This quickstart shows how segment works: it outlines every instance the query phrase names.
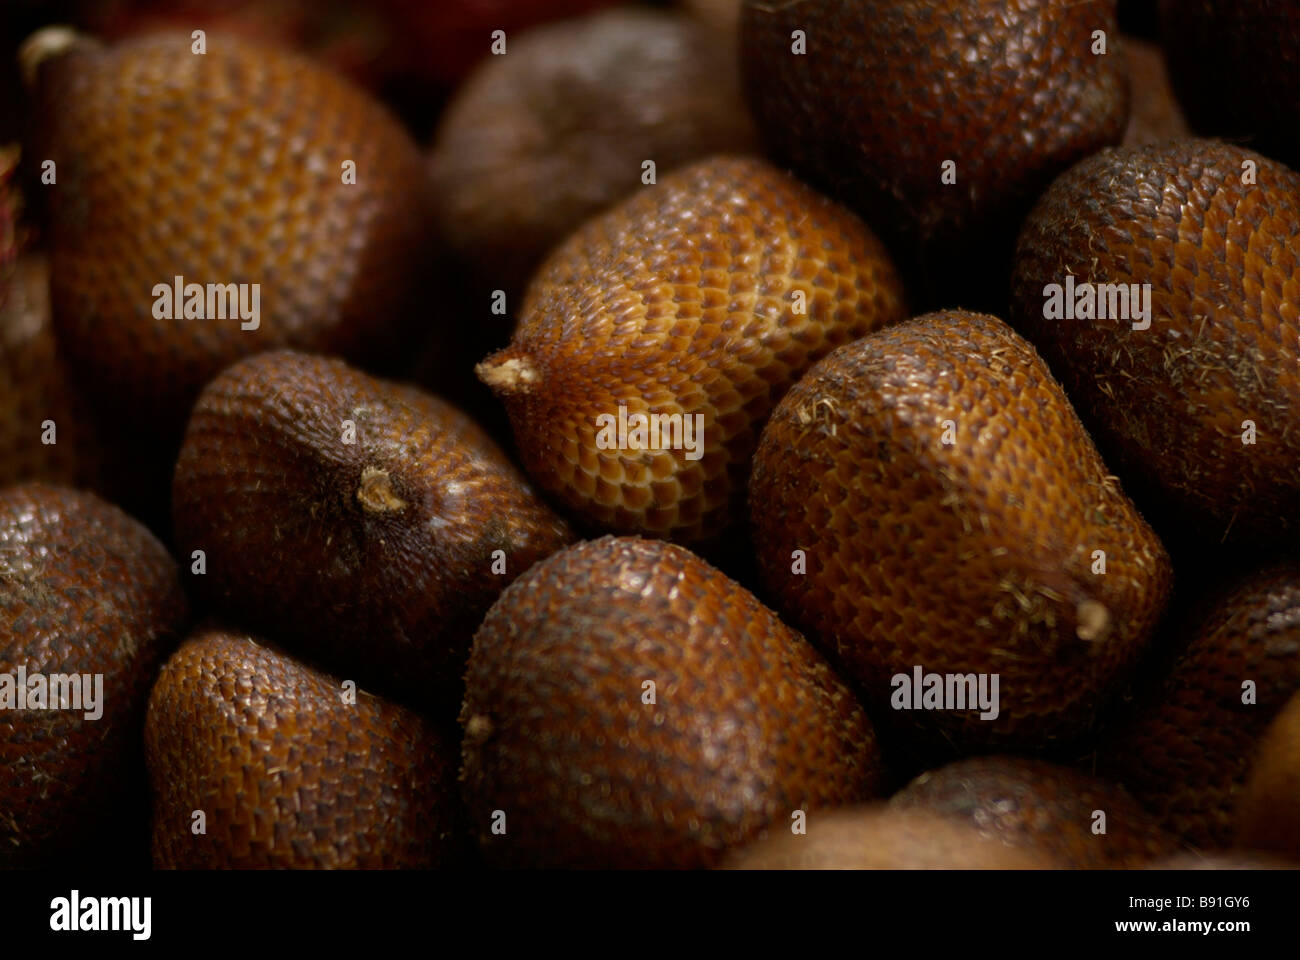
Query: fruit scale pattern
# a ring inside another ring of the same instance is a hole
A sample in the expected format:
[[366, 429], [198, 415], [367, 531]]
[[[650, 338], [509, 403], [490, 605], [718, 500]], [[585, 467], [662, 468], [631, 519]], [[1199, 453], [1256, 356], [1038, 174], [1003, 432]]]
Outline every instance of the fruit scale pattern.
[[[194, 24], [161, 31], [136, 0], [108, 19], [67, 0], [68, 27], [0, 12], [25, 122], [1, 113], [0, 267], [0, 867], [38, 867], [81, 856], [159, 868], [1051, 869], [1296, 867], [1300, 843], [1300, 183], [1294, 146], [1300, 15], [1264, 0], [1163, 5], [1163, 38], [1125, 36], [1114, 0], [810, 2], [747, 0], [516, 12], [434, 68], [395, 45], [387, 69], [345, 63], [314, 32], [186, 5]], [[452, 22], [379, 0], [346, 0], [383, 23], [379, 36], [446, 47]], [[1222, 57], [1190, 56], [1220, 32]]]

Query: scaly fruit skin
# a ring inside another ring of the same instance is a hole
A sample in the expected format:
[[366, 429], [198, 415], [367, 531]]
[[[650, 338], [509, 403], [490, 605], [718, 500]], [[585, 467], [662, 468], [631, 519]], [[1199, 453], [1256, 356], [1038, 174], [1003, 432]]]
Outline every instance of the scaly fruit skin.
[[[156, 868], [435, 868], [449, 864], [458, 846], [454, 748], [419, 715], [361, 690], [351, 691], [356, 701], [346, 703], [343, 683], [243, 634], [211, 626], [198, 629], [166, 663], [149, 698], [145, 737], [154, 802], [153, 858]], [[192, 813], [200, 809], [206, 816], [206, 834], [194, 834]]]
[[[1040, 850], [1072, 869], [1105, 869], [1137, 867], [1175, 852], [1178, 843], [1160, 828], [1153, 817], [1119, 786], [1073, 770], [1030, 758], [997, 756], [965, 759], [921, 775], [889, 800], [892, 808], [918, 811], [957, 820], [1015, 847]], [[1105, 834], [1094, 833], [1098, 809], [1105, 814]]]
[[[742, 588], [683, 548], [660, 541], [609, 537], [573, 546], [540, 563], [504, 592], [476, 635], [466, 678], [462, 782], [467, 809], [486, 857], [500, 865], [620, 868], [696, 867], [714, 865], [727, 850], [787, 824], [792, 813], [861, 801], [876, 794], [881, 777], [872, 727], [853, 695], [805, 640]], [[507, 833], [494, 836], [490, 828], [495, 810], [505, 811]]]
[[[94, 485], [99, 477], [104, 453], [93, 428], [92, 412], [59, 350], [51, 321], [49, 302], [49, 263], [43, 255], [28, 255], [18, 261], [7, 300], [0, 308], [0, 486], [33, 480], [72, 485]], [[46, 421], [53, 421], [52, 443], [43, 442]]]
[[[479, 376], [495, 390], [507, 407], [526, 469], [537, 482], [595, 528], [697, 543], [716, 538], [740, 515], [751, 454], [764, 421], [778, 399], [808, 366], [835, 347], [905, 315], [902, 287], [886, 252], [863, 222], [761, 160], [717, 156], [665, 177], [606, 214], [590, 221], [549, 258], [532, 281], [512, 343], [479, 365]], [[621, 405], [631, 415], [703, 415], [704, 435], [700, 459], [687, 459], [688, 450], [601, 449], [600, 416], [618, 417]]]
[[[1100, 147], [1120, 141], [1128, 114], [1128, 90], [1113, 0], [980, 0], [888, 0], [869, 4], [853, 0], [805, 0], [796, 4], [747, 0], [741, 18], [741, 57], [746, 86], [759, 128], [778, 158], [862, 214], [916, 278], [914, 289], [940, 306], [1001, 306], [1015, 230], [1035, 198], [1056, 174]], [[1107, 55], [1092, 54], [1095, 30], [1106, 31]], [[793, 52], [795, 30], [805, 34], [806, 54]], [[944, 163], [955, 162], [955, 182], [943, 183]]]
[[965, 824], [925, 812], [878, 805], [809, 815], [806, 836], [784, 832], [743, 849], [728, 859], [724, 867], [739, 870], [900, 870], [904, 869], [983, 870], [1061, 869], [1065, 866], [1040, 849], [1012, 847]]
[[[425, 261], [429, 214], [422, 158], [414, 143], [384, 108], [340, 78], [296, 54], [211, 34], [205, 55], [194, 55], [188, 34], [130, 39], [110, 48], [76, 46], [39, 64], [36, 87], [46, 123], [32, 156], [55, 160], [58, 184], [49, 188], [54, 314], [61, 344], [95, 395], [162, 434], [178, 433], [201, 385], [238, 358], [280, 345], [371, 360], [395, 349], [394, 337], [410, 317]], [[260, 326], [246, 331], [242, 319], [185, 319], [182, 304], [172, 304], [178, 319], [157, 319], [155, 284], [173, 285], [177, 275], [194, 284], [260, 284]], [[355, 163], [355, 183], [343, 182], [348, 161]]]
[[[1300, 246], [1300, 175], [1245, 149], [1211, 141], [1193, 140], [1103, 151], [1075, 167], [1051, 185], [1024, 225], [1017, 250], [1013, 286], [1013, 322], [1036, 343], [1116, 466], [1177, 507], [1179, 519], [1207, 538], [1254, 540], [1293, 537], [1300, 514]], [[1045, 286], [1065, 283], [1069, 273], [1077, 283], [1151, 284], [1150, 329], [1132, 329], [1137, 319], [1045, 319]], [[1246, 419], [1255, 424], [1255, 443], [1243, 443]], [[1255, 165], [1253, 183], [1243, 184], [1247, 160]]]
[[[1178, 658], [1161, 689], [1101, 748], [1102, 772], [1121, 781], [1170, 830], [1203, 849], [1227, 848], [1233, 838], [1233, 812], [1258, 741], [1269, 723], [1300, 686], [1300, 567], [1289, 565], [1263, 571], [1244, 581], [1213, 608]], [[1254, 703], [1243, 703], [1245, 681], [1253, 682]]]
[[1300, 694], [1295, 694], [1266, 731], [1251, 762], [1250, 773], [1237, 805], [1237, 844], [1245, 848], [1268, 851], [1300, 862]]
[[493, 441], [466, 416], [439, 399], [415, 389], [369, 377], [337, 360], [279, 350], [241, 361], [209, 383], [195, 407], [176, 468], [173, 490], [174, 524], [182, 558], [203, 549], [207, 571], [193, 583], [218, 609], [257, 626], [347, 675], [428, 705], [446, 707], [459, 704], [459, 681], [474, 629], [502, 589], [532, 563], [572, 540], [569, 528], [533, 492]]
[[642, 187], [642, 163], [653, 159], [658, 177], [687, 162], [719, 152], [744, 152], [756, 145], [752, 124], [740, 95], [733, 50], [684, 15], [629, 8], [539, 28], [510, 41], [507, 56], [489, 56], [455, 96], [444, 117], [429, 161], [443, 239], [488, 282], [484, 302], [495, 288], [521, 293], [530, 273], [550, 251], [589, 218]]
[[[836, 351], [815, 366], [781, 401], [763, 433], [754, 462], [749, 502], [760, 575], [780, 611], [841, 661], [872, 707], [900, 728], [937, 730], [957, 744], [1044, 748], [1087, 732], [1111, 691], [1126, 677], [1162, 612], [1172, 580], [1166, 551], [1108, 472], [1058, 384], [1031, 345], [995, 317], [948, 310], [882, 330]], [[893, 713], [893, 675], [911, 676], [916, 665], [925, 672], [999, 674], [1000, 715], [981, 721], [978, 709]], [[1105, 575], [1093, 574], [1098, 550], [1105, 551]], [[804, 551], [806, 572], [795, 572], [797, 549]]]
[[18, 709], [15, 701], [0, 710], [0, 866], [50, 865], [63, 854], [101, 848], [130, 821], [132, 807], [144, 801], [132, 794], [135, 779], [144, 777], [138, 739], [149, 688], [159, 665], [182, 633], [189, 610], [175, 564], [162, 545], [139, 523], [93, 495], [43, 484], [24, 484], [0, 490], [0, 672], [16, 684], [19, 667], [26, 671], [30, 692], [33, 676], [59, 674], [103, 675], [96, 720], [75, 709]]
[[1160, 0], [1161, 34], [1174, 86], [1194, 128], [1207, 135], [1246, 140], [1250, 147], [1292, 166], [1300, 166], [1300, 6], [1286, 0]]

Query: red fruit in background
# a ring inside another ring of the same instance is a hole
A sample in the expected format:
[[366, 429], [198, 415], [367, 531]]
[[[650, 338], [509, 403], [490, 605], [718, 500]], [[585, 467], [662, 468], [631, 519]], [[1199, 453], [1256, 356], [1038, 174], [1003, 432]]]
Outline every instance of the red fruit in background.
[[371, 89], [379, 87], [393, 64], [389, 57], [393, 36], [383, 15], [371, 9], [372, 4], [355, 0], [81, 0], [77, 7], [75, 21], [83, 30], [109, 41], [147, 33], [179, 31], [187, 33], [200, 28], [304, 51]]
[[489, 54], [493, 30], [514, 31], [610, 5], [610, 0], [80, 0], [76, 21], [80, 27], [107, 40], [161, 30], [217, 29], [253, 39], [292, 46], [310, 54], [372, 89], [379, 89], [399, 77], [416, 78], [436, 86], [451, 86], [481, 57]]
[[493, 30], [504, 30], [507, 35], [507, 50], [511, 33], [526, 27], [575, 15], [612, 5], [610, 0], [430, 0], [374, 0], [374, 9], [385, 12], [415, 72], [430, 79], [450, 83], [458, 79], [480, 58], [490, 52]]

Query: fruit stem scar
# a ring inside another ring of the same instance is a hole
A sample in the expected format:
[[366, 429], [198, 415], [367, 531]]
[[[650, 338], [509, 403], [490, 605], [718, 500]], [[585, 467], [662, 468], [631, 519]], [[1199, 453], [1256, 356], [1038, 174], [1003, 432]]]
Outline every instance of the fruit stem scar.
[[528, 355], [503, 357], [498, 353], [476, 366], [475, 371], [480, 380], [495, 392], [509, 394], [528, 391], [531, 385], [539, 379], [539, 372]]
[[389, 475], [385, 470], [368, 465], [363, 470], [356, 496], [366, 510], [373, 513], [395, 512], [404, 509], [407, 504], [395, 494], [391, 487]]
[[466, 725], [466, 737], [476, 740], [482, 740], [487, 738], [491, 734], [492, 728], [491, 720], [485, 715], [477, 714], [470, 717]]
[[1079, 603], [1076, 608], [1076, 614], [1077, 624], [1076, 633], [1079, 638], [1086, 641], [1102, 640], [1109, 632], [1111, 621], [1111, 616], [1107, 607], [1098, 601], [1089, 599]]
[[92, 39], [67, 26], [51, 26], [40, 29], [30, 36], [20, 47], [18, 58], [20, 71], [25, 88], [30, 91], [35, 89], [38, 71], [42, 63], [54, 57], [59, 56], [73, 48], [97, 45]]

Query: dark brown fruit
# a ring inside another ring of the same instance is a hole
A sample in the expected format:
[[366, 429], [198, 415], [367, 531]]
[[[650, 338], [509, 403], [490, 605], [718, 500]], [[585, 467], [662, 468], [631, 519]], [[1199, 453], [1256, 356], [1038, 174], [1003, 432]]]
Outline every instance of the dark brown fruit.
[[[1025, 223], [1016, 254], [1012, 320], [1038, 345], [1114, 464], [1158, 493], [1139, 499], [1179, 507], [1178, 519], [1211, 539], [1294, 538], [1300, 513], [1300, 245], [1300, 175], [1237, 146], [1195, 139], [1103, 151], [1078, 165], [1052, 185]], [[1075, 283], [1150, 284], [1150, 316], [1141, 320], [1131, 306], [1127, 319], [1046, 318], [1047, 285], [1066, 287], [1069, 274]], [[1244, 443], [1248, 420], [1253, 427], [1254, 443]], [[1132, 328], [1149, 319], [1150, 329]]]
[[40, 255], [28, 255], [17, 263], [6, 301], [0, 308], [0, 486], [35, 480], [80, 486], [94, 484], [99, 475], [103, 454], [92, 424], [91, 411], [58, 349], [50, 317], [48, 260]]
[[1160, 0], [1162, 39], [1175, 88], [1193, 126], [1203, 134], [1235, 139], [1244, 138], [1250, 147], [1293, 166], [1300, 166], [1300, 6], [1289, 0]]
[[831, 811], [809, 817], [806, 835], [782, 833], [747, 847], [727, 860], [728, 869], [751, 870], [894, 870], [941, 869], [945, 870], [1056, 869], [1063, 867], [1042, 849], [1013, 847], [959, 822], [918, 811], [876, 806]]
[[1251, 763], [1249, 776], [1238, 801], [1237, 814], [1237, 841], [1239, 846], [1271, 852], [1300, 862], [1300, 694], [1294, 694], [1262, 737]]
[[658, 178], [686, 162], [718, 152], [747, 151], [755, 145], [753, 128], [740, 92], [734, 49], [682, 14], [625, 8], [546, 26], [509, 38], [508, 55], [487, 57], [456, 95], [443, 117], [430, 162], [443, 238], [493, 287], [520, 294], [531, 272], [551, 250], [587, 219], [641, 188], [644, 162], [654, 161]]
[[22, 231], [18, 223], [23, 204], [23, 197], [17, 182], [16, 172], [21, 153], [20, 149], [14, 146], [0, 147], [0, 310], [6, 306], [15, 267], [22, 245]]
[[740, 15], [743, 4], [742, 0], [681, 0], [679, 6], [691, 15], [719, 34], [733, 41], [738, 32]]
[[353, 679], [445, 708], [459, 703], [459, 681], [473, 631], [504, 586], [535, 562], [572, 539], [568, 528], [531, 490], [493, 441], [462, 413], [434, 396], [363, 374], [336, 360], [284, 351], [259, 355], [234, 365], [208, 385], [195, 407], [176, 469], [173, 496], [177, 540], [187, 564], [196, 550], [205, 551], [206, 572], [192, 581], [222, 612], [240, 618]]
[[1135, 146], [1188, 136], [1190, 132], [1184, 115], [1173, 92], [1163, 51], [1157, 44], [1126, 35], [1123, 45], [1128, 64], [1132, 101], [1129, 119], [1122, 142], [1122, 146]]
[[[224, 367], [240, 357], [280, 345], [370, 359], [393, 349], [397, 328], [410, 318], [427, 257], [428, 206], [423, 162], [418, 148], [385, 109], [342, 79], [301, 56], [232, 37], [208, 35], [205, 54], [194, 54], [189, 34], [131, 38], [111, 48], [59, 44], [37, 65], [35, 52], [50, 36], [38, 33], [25, 49], [35, 88], [34, 114], [45, 119], [31, 157], [55, 160], [58, 182], [49, 188], [54, 314], [60, 341], [90, 390], [137, 423], [136, 431], [176, 434], [201, 386]], [[259, 284], [260, 312], [257, 329], [243, 329], [243, 316], [184, 318], [185, 303], [172, 305], [176, 319], [157, 318], [167, 305], [155, 285], [174, 286], [176, 276], [205, 288], [207, 284], [248, 284], [245, 305], [251, 309], [252, 284]], [[344, 183], [346, 162], [355, 163], [355, 183]]]
[[[157, 868], [418, 868], [446, 866], [458, 845], [454, 746], [416, 714], [315, 670], [242, 633], [209, 627], [198, 630], [167, 662], [150, 696], [145, 734], [154, 804], [153, 858]], [[202, 811], [205, 832], [195, 833], [195, 811]]]
[[[52, 865], [59, 855], [100, 856], [121, 834], [129, 833], [146, 798], [135, 790], [144, 773], [138, 738], [148, 692], [157, 669], [183, 629], [188, 610], [175, 565], [163, 546], [139, 523], [93, 495], [41, 484], [26, 484], [0, 490], [0, 866]], [[55, 690], [55, 675], [91, 675], [69, 691], [68, 709]], [[32, 698], [42, 689], [45, 709], [36, 709]], [[26, 704], [19, 702], [19, 686], [25, 686]]]
[[1073, 869], [1132, 868], [1173, 853], [1178, 845], [1122, 788], [1102, 780], [1043, 761], [1019, 757], [999, 756], [970, 758], [921, 775], [889, 800], [892, 807], [923, 812], [959, 821], [1015, 847], [1042, 852]]
[[[741, 17], [741, 57], [747, 89], [761, 133], [781, 160], [862, 214], [914, 273], [916, 294], [937, 306], [980, 306], [1001, 311], [1016, 228], [1035, 198], [1056, 174], [1100, 147], [1119, 142], [1129, 113], [1126, 74], [1113, 0], [1023, 0], [1014, 4], [940, 0], [805, 0], [796, 4], [748, 0]], [[1096, 30], [1106, 32], [1106, 55], [1093, 54]], [[795, 53], [794, 31], [802, 31], [807, 53]], [[956, 182], [942, 180], [948, 160]]]
[[[756, 554], [762, 580], [788, 618], [837, 657], [882, 718], [904, 730], [935, 730], [959, 745], [1009, 744], [1038, 749], [1083, 735], [1142, 651], [1167, 599], [1172, 572], [1164, 549], [1108, 471], [1057, 383], [1031, 345], [995, 317], [949, 310], [878, 331], [836, 351], [809, 371], [776, 407], [755, 454], [750, 499]], [[999, 715], [982, 721], [980, 709], [892, 711], [906, 691], [891, 680], [901, 674], [911, 683], [917, 666], [925, 673], [987, 674], [999, 676]]]
[[[592, 528], [698, 542], [716, 538], [739, 516], [752, 452], [764, 421], [778, 399], [808, 366], [835, 347], [905, 315], [901, 285], [884, 249], [861, 221], [759, 159], [718, 157], [668, 176], [580, 229], [543, 266], [532, 282], [512, 344], [480, 364], [479, 375], [504, 400], [528, 473]], [[673, 449], [602, 448], [601, 417], [618, 418], [622, 405], [628, 415], [703, 416], [703, 439], [698, 460], [680, 443]]]
[[1285, 870], [1300, 869], [1300, 864], [1271, 857], [1251, 851], [1230, 850], [1220, 854], [1204, 855], [1199, 853], [1187, 852], [1146, 865], [1144, 869], [1167, 870]]
[[475, 637], [467, 675], [462, 780], [467, 810], [486, 856], [500, 866], [693, 867], [715, 865], [728, 849], [789, 826], [793, 813], [857, 802], [876, 795], [881, 775], [872, 727], [853, 695], [812, 648], [745, 590], [681, 547], [657, 541], [611, 537], [570, 547], [537, 565], [506, 590]]
[[[1233, 838], [1233, 813], [1258, 742], [1269, 723], [1300, 686], [1300, 568], [1292, 564], [1256, 574], [1230, 592], [1196, 630], [1158, 693], [1142, 705], [1131, 722], [1115, 731], [1112, 741], [1101, 752], [1106, 775], [1116, 777], [1173, 832], [1204, 849], [1228, 847]], [[1244, 703], [1246, 681], [1252, 684], [1254, 703]]]

